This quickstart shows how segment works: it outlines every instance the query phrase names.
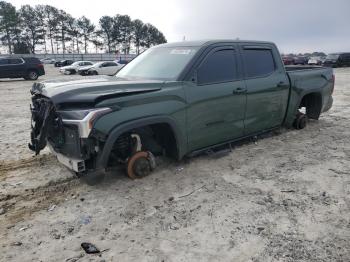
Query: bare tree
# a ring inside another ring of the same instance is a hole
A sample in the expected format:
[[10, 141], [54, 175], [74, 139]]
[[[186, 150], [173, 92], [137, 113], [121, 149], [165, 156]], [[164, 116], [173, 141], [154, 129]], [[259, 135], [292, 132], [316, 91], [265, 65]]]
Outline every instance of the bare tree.
[[0, 38], [4, 43], [5, 41], [9, 51], [10, 55], [14, 49], [12, 49], [13, 45], [13, 39], [14, 39], [16, 35], [16, 31], [19, 23], [19, 17], [15, 7], [11, 4], [4, 1], [0, 1]]
[[87, 52], [87, 50], [88, 42], [92, 40], [91, 39], [92, 35], [95, 30], [95, 26], [93, 25], [89, 19], [84, 16], [82, 16], [82, 17], [78, 19], [77, 25], [80, 31], [80, 35], [82, 36], [84, 43], [84, 50], [86, 54]]
[[104, 16], [100, 18], [99, 23], [100, 30], [98, 31], [102, 32], [100, 34], [103, 40], [106, 42], [107, 48], [108, 53], [111, 53], [111, 47], [113, 43], [113, 39], [112, 35], [113, 31], [113, 18], [109, 16]]
[[22, 37], [25, 42], [29, 46], [32, 53], [35, 53], [36, 46], [43, 43], [43, 40], [45, 36], [45, 31], [43, 23], [42, 14], [39, 13], [37, 9], [32, 7], [29, 5], [25, 5], [21, 7], [20, 12], [20, 18], [22, 30]]

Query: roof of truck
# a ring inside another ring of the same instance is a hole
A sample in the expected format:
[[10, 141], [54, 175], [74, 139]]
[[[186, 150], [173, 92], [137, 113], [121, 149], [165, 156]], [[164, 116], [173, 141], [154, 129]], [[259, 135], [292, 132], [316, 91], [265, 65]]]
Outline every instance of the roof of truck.
[[191, 46], [206, 46], [217, 43], [223, 43], [227, 42], [232, 43], [243, 43], [262, 44], [273, 44], [272, 42], [264, 41], [245, 40], [225, 39], [215, 39], [211, 40], [205, 40], [189, 41], [175, 42], [162, 44], [158, 46], [165, 47], [172, 47]]

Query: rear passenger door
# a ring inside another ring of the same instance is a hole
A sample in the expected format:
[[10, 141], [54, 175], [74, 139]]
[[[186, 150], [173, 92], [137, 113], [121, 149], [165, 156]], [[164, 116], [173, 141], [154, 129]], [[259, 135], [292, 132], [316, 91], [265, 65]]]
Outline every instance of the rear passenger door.
[[242, 56], [244, 67], [245, 82], [247, 90], [247, 103], [244, 123], [245, 125], [245, 134], [248, 135], [278, 126], [282, 123], [285, 115], [289, 92], [289, 82], [280, 58], [280, 56], [276, 48], [272, 45], [265, 44], [259, 45], [240, 44], [240, 48]]
[[10, 67], [10, 71], [11, 77], [22, 77], [25, 75], [26, 75], [25, 61], [21, 58], [10, 58], [9, 61]]
[[198, 61], [194, 67], [193, 80], [184, 83], [185, 90], [188, 104], [187, 110], [188, 144], [190, 150], [194, 150], [203, 148], [243, 136], [244, 128], [243, 123], [246, 100], [244, 83], [241, 77], [241, 67], [238, 53], [235, 45], [229, 45], [227, 46], [222, 46], [211, 49], [207, 54]]

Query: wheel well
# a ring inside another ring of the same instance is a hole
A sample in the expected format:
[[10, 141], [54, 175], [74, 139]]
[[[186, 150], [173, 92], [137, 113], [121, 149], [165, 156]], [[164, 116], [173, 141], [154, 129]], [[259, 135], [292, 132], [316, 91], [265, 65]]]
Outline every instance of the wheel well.
[[123, 161], [129, 157], [132, 153], [135, 148], [135, 139], [132, 138], [132, 135], [136, 134], [140, 137], [142, 146], [142, 151], [149, 151], [156, 155], [165, 155], [172, 158], [178, 158], [178, 149], [176, 137], [174, 132], [169, 124], [165, 123], [155, 123], [157, 124], [152, 124], [134, 128], [122, 133], [115, 141], [109, 158], [109, 163], [112, 164], [111, 162], [116, 163], [115, 159], [119, 161], [121, 160]]
[[37, 73], [38, 73], [38, 70], [34, 68], [30, 68], [28, 69], [27, 70], [27, 74], [30, 74], [28, 73], [33, 71]]
[[305, 108], [305, 112], [308, 117], [308, 118], [315, 119], [317, 120], [319, 117], [321, 113], [322, 105], [322, 98], [321, 94], [317, 93], [311, 93], [304, 96], [301, 101], [299, 108]]

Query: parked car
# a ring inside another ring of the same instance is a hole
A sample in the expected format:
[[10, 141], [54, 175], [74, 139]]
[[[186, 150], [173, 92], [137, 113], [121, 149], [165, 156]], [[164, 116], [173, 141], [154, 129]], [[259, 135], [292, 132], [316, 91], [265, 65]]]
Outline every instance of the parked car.
[[32, 98], [32, 125], [30, 149], [37, 154], [48, 144], [61, 163], [91, 183], [98, 182], [103, 178], [106, 168], [110, 166], [124, 164], [129, 178], [140, 178], [149, 174], [155, 167], [154, 156], [164, 154], [179, 160], [186, 156], [192, 156], [212, 148], [284, 126], [299, 129], [305, 128], [309, 118], [317, 120], [321, 114], [331, 108], [333, 101], [332, 96], [334, 85], [333, 69], [324, 67], [306, 68], [302, 66], [284, 66], [277, 48], [274, 43], [254, 41], [225, 41], [213, 40], [165, 44], [150, 48], [130, 62], [113, 77], [61, 82], [51, 81], [34, 84], [31, 90]]
[[42, 63], [38, 58], [32, 57], [10, 57], [6, 58], [0, 58], [0, 78], [23, 78], [26, 80], [36, 80], [40, 76], [45, 75], [44, 67]]
[[331, 67], [339, 67], [350, 66], [350, 53], [334, 53], [328, 55], [323, 63], [324, 66]]
[[308, 59], [308, 64], [311, 65], [322, 65], [322, 58], [320, 57], [310, 57], [309, 61]]
[[85, 70], [86, 73], [84, 74], [89, 75], [113, 75], [117, 73], [124, 65], [125, 64], [119, 64], [115, 62], [110, 61], [106, 61], [104, 62], [100, 62], [95, 64], [91, 67], [86, 70], [86, 68], [82, 68], [81, 70], [83, 71], [82, 74]]
[[46, 58], [39, 60], [44, 64], [53, 64], [57, 61], [55, 59], [51, 58]]
[[88, 70], [93, 67], [97, 64], [99, 64], [102, 62], [97, 62], [99, 63], [96, 63], [92, 65], [83, 66], [78, 69], [77, 73], [80, 75], [85, 76], [89, 74]]
[[294, 58], [290, 56], [284, 56], [283, 55], [282, 60], [285, 66], [286, 65], [294, 65]]
[[72, 64], [75, 62], [72, 60], [61, 60], [54, 63], [55, 68], [56, 67], [58, 67], [67, 66]]
[[298, 57], [294, 57], [294, 65], [307, 65], [308, 61], [308, 58], [304, 56], [296, 56]]
[[91, 66], [94, 64], [90, 61], [78, 61], [68, 66], [65, 66], [61, 67], [59, 71], [64, 74], [76, 74], [81, 67], [90, 66]]
[[125, 65], [129, 63], [129, 61], [127, 60], [115, 60], [114, 62], [118, 63], [119, 64]]

